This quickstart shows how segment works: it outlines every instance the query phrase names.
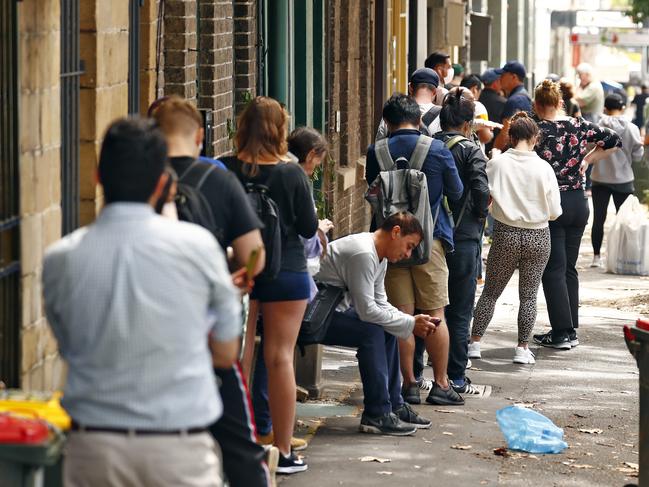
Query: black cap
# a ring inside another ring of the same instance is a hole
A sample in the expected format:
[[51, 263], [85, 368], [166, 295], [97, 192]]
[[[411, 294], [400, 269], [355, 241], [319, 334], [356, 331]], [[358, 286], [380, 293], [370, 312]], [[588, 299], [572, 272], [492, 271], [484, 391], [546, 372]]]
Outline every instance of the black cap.
[[439, 85], [439, 77], [436, 72], [429, 68], [420, 68], [413, 72], [410, 78], [410, 82], [414, 85], [423, 83], [430, 84], [436, 87], [440, 86]]
[[626, 106], [625, 102], [623, 98], [620, 94], [614, 93], [610, 93], [612, 94], [607, 95], [604, 102], [604, 105], [607, 110], [623, 110]]
[[526, 78], [526, 69], [523, 64], [516, 60], [512, 60], [507, 62], [501, 69], [497, 69], [495, 70], [497, 74], [501, 75], [506, 72], [512, 73], [517, 75], [518, 77], [522, 79]]

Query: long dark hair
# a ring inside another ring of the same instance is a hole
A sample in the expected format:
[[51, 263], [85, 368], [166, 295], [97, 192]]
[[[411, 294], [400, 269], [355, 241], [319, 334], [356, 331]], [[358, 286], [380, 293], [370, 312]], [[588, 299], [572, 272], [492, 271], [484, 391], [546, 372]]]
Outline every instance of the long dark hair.
[[459, 128], [466, 122], [473, 121], [475, 114], [475, 103], [463, 95], [463, 89], [457, 89], [448, 93], [444, 99], [444, 104], [440, 113], [440, 124], [443, 131], [447, 131], [451, 129]]

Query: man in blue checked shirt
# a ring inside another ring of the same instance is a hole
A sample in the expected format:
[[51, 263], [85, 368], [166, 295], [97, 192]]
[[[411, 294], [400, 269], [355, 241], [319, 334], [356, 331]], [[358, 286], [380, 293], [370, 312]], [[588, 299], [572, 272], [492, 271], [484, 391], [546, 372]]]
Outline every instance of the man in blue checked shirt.
[[[106, 204], [95, 223], [75, 231], [47, 249], [43, 268], [43, 285], [46, 314], [69, 370], [62, 404], [72, 419], [64, 467], [65, 486], [113, 486], [137, 485], [213, 487], [223, 485], [218, 448], [207, 429], [223, 412], [211, 365], [230, 368], [237, 356], [240, 333], [240, 304], [221, 249], [214, 237], [201, 227], [155, 215], [153, 207], [161, 195], [168, 177], [164, 170], [168, 152], [163, 135], [153, 121], [134, 119], [114, 121], [106, 133], [99, 160], [99, 180], [103, 187]], [[208, 311], [213, 311], [218, 320], [208, 322]]]

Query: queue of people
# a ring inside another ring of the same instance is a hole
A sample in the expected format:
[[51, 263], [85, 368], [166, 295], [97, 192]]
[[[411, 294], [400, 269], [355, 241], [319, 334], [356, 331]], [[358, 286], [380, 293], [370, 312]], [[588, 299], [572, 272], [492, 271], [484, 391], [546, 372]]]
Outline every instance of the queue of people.
[[[385, 211], [374, 208], [370, 230], [328, 242], [332, 222], [317, 219], [310, 177], [328, 155], [326, 139], [314, 129], [301, 127], [289, 134], [289, 114], [277, 100], [256, 96], [238, 116], [234, 155], [215, 163], [199, 159], [204, 135], [200, 115], [192, 103], [174, 95], [154, 102], [146, 119], [122, 119], [110, 124], [102, 145], [98, 173], [106, 203], [96, 222], [67, 236], [48, 249], [42, 269], [46, 314], [70, 370], [62, 404], [73, 420], [64, 470], [66, 486], [151, 485], [232, 486], [262, 486], [271, 484], [271, 469], [284, 474], [300, 473], [309, 467], [297, 453], [308, 445], [294, 436], [296, 387], [293, 357], [306, 309], [322, 289], [340, 289], [319, 343], [356, 349], [365, 400], [359, 428], [362, 433], [405, 436], [434, 425], [409, 405], [423, 402], [439, 406], [463, 406], [464, 396], [482, 393], [467, 375], [472, 360], [482, 359], [481, 345], [499, 297], [516, 269], [520, 270], [518, 336], [512, 363], [534, 364], [530, 338], [541, 346], [567, 350], [579, 344], [579, 285], [576, 260], [589, 213], [585, 189], [585, 172], [593, 165], [594, 263], [599, 259], [606, 208], [612, 195], [617, 209], [634, 187], [629, 161], [642, 155], [638, 130], [623, 119], [624, 102], [609, 95], [604, 104], [607, 113], [597, 123], [582, 116], [591, 114], [592, 71], [581, 67], [582, 85], [575, 95], [568, 84], [544, 79], [530, 97], [525, 88], [526, 68], [516, 60], [477, 76], [451, 66], [449, 55], [436, 51], [411, 76], [407, 94], [394, 93], [385, 103], [375, 142], [367, 150], [368, 199], [381, 193], [381, 181], [403, 176], [410, 184], [387, 196], [407, 195]], [[484, 289], [476, 305], [483, 236], [488, 215], [495, 220]], [[535, 336], [537, 292], [542, 283], [552, 330]], [[250, 294], [243, 365], [239, 360], [243, 329], [241, 297]], [[263, 339], [253, 367], [250, 344], [257, 330]], [[434, 380], [424, 378], [426, 351]], [[245, 376], [253, 376], [252, 402]]]

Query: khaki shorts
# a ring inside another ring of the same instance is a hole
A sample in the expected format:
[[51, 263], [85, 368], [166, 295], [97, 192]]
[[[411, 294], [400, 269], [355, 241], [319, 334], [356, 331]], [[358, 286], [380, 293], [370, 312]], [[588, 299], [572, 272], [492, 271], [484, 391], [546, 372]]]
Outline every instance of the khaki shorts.
[[401, 267], [389, 265], [386, 275], [385, 282], [386, 293], [389, 301], [393, 306], [414, 305], [416, 309], [423, 311], [429, 311], [445, 307], [449, 303], [448, 296], [448, 269], [445, 257], [445, 250], [440, 240], [434, 239], [431, 252], [431, 257], [427, 263], [409, 267]]

